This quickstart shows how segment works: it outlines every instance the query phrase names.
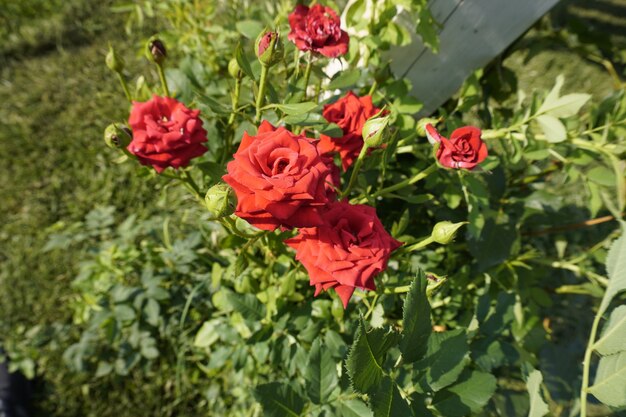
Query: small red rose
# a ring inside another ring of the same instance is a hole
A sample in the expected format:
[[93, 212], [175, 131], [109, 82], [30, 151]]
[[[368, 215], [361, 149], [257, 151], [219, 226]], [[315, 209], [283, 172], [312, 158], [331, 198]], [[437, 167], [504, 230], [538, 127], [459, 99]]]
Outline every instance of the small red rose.
[[323, 290], [334, 289], [341, 299], [345, 309], [356, 287], [375, 291], [374, 277], [386, 268], [390, 253], [402, 245], [386, 232], [377, 216], [374, 208], [364, 205], [351, 205], [346, 202], [335, 202], [329, 206], [328, 210], [324, 215], [324, 225], [311, 228], [301, 228], [298, 235], [284, 242], [296, 250], [296, 259], [300, 261], [308, 271], [311, 285], [315, 285], [317, 295]]
[[348, 169], [357, 158], [363, 146], [362, 128], [367, 120], [381, 111], [373, 105], [371, 96], [358, 97], [350, 91], [343, 97], [334, 103], [324, 106], [323, 115], [328, 122], [337, 124], [343, 131], [343, 137], [339, 138], [334, 138], [324, 135], [320, 135], [320, 140], [318, 147], [322, 153], [328, 153], [337, 152], [340, 154], [344, 171]]
[[329, 169], [322, 159], [313, 141], [302, 135], [296, 135], [282, 127], [276, 128], [264, 120], [259, 127], [256, 137], [244, 134], [233, 161], [229, 162], [227, 166], [228, 173], [222, 177], [235, 191], [238, 201], [235, 214], [262, 230], [274, 230], [279, 227], [311, 227], [324, 223], [319, 213], [324, 210], [327, 203], [326, 184]]
[[315, 4], [312, 8], [302, 5], [297, 5], [295, 9], [289, 16], [289, 20], [291, 31], [288, 36], [288, 39], [293, 42], [302, 51], [312, 51], [327, 57], [334, 58], [346, 54], [349, 46], [349, 35], [340, 28], [340, 19], [332, 8], [323, 6], [320, 4]]
[[208, 149], [201, 144], [207, 141], [206, 132], [202, 126], [202, 121], [199, 117], [200, 110], [191, 110], [174, 98], [156, 96], [145, 102], [133, 102], [129, 120], [129, 124], [132, 130], [132, 140], [127, 148], [130, 153], [135, 154], [142, 165], [151, 165], [159, 173], [168, 167], [178, 168], [188, 165], [191, 159], [203, 155]]
[[436, 156], [441, 165], [448, 168], [463, 168], [471, 170], [483, 161], [488, 155], [488, 150], [486, 144], [481, 138], [481, 130], [472, 126], [465, 126], [454, 130], [448, 139], [440, 135], [436, 129], [430, 124], [426, 124], [425, 129], [429, 140], [439, 143]]

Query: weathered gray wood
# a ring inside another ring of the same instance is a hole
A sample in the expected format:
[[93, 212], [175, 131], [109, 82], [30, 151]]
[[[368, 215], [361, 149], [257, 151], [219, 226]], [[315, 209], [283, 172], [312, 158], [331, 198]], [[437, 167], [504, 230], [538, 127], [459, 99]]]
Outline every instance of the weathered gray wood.
[[[396, 76], [407, 78], [413, 84], [411, 94], [425, 104], [419, 115], [430, 114], [456, 92], [469, 74], [487, 64], [499, 54], [553, 6], [559, 0], [432, 0], [429, 6], [434, 17], [442, 26], [439, 36], [441, 50], [436, 54], [426, 48], [416, 35], [410, 45], [392, 49], [389, 54], [392, 61], [391, 68]], [[415, 22], [400, 21], [414, 27]]]

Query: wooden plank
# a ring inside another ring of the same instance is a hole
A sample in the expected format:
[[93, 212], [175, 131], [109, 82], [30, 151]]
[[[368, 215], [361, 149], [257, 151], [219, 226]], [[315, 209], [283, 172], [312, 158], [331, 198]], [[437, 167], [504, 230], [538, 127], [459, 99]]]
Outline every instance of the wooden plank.
[[[498, 55], [553, 6], [559, 0], [432, 0], [429, 6], [434, 17], [443, 27], [440, 33], [440, 52], [436, 55], [426, 48], [416, 35], [411, 45], [394, 48], [388, 55], [392, 62], [390, 67], [396, 76], [407, 78], [412, 84], [411, 95], [417, 98], [425, 104], [419, 115], [426, 115], [433, 112], [459, 89], [465, 79], [475, 70], [485, 66]], [[415, 22], [406, 22], [406, 17], [399, 22], [413, 26]]]

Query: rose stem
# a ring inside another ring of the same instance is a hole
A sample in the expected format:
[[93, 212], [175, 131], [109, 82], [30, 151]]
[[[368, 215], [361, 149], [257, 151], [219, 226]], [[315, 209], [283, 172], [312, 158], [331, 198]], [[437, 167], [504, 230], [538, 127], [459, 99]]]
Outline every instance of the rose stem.
[[391, 186], [382, 189], [373, 194], [372, 198], [376, 198], [388, 194], [392, 192], [413, 184], [425, 178], [437, 169], [437, 165], [435, 162], [424, 170], [412, 177], [404, 180]]
[[255, 120], [258, 124], [260, 121], [262, 113], [262, 109], [266, 86], [268, 69], [269, 67], [265, 65], [261, 65], [261, 73], [258, 94], [256, 100], [256, 115]]
[[157, 70], [163, 90], [164, 94], [166, 97], [170, 97], [170, 94], [168, 86], [166, 81], [165, 74], [163, 68], [161, 64], [157, 64]]
[[183, 182], [188, 185], [188, 187], [195, 195], [199, 200], [202, 200], [202, 194], [199, 187], [188, 172], [184, 170], [181, 170], [181, 172], [180, 177]]
[[375, 79], [368, 93], [369, 96], [373, 96], [374, 93], [378, 85], [377, 81]]
[[410, 252], [415, 251], [421, 249], [426, 246], [433, 242], [435, 242], [434, 241], [431, 235], [429, 237], [406, 248], [404, 252]]
[[238, 77], [236, 80], [234, 93], [232, 97], [232, 111], [229, 118], [228, 123], [228, 127], [229, 131], [227, 136], [226, 145], [224, 152], [224, 160], [228, 157], [231, 151], [234, 132], [233, 126], [235, 119], [239, 103], [240, 95], [240, 89], [242, 81], [242, 77]]
[[132, 97], [126, 81], [120, 72], [117, 72], [117, 75], [123, 90], [129, 102], [132, 104]]
[[307, 55], [307, 65], [305, 69], [304, 80], [304, 88], [303, 101], [306, 101], [307, 93], [307, 89], [310, 77], [312, 62], [312, 51], [309, 51]]
[[354, 165], [352, 173], [350, 179], [346, 188], [340, 196], [339, 200], [342, 200], [348, 196], [355, 182], [359, 172], [368, 148], [367, 144], [364, 144]]

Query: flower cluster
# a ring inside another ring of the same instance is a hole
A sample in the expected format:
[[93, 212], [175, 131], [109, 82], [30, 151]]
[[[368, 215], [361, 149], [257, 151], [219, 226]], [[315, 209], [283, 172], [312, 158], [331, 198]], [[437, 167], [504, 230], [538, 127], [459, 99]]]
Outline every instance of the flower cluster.
[[[215, 220], [224, 217], [230, 206], [233, 191], [237, 199], [234, 214], [259, 229], [267, 231], [297, 229], [295, 235], [285, 241], [308, 272], [315, 294], [332, 289], [339, 295], [345, 308], [356, 288], [375, 290], [374, 277], [386, 269], [391, 253], [403, 244], [387, 234], [373, 207], [350, 203], [343, 198], [348, 194], [367, 150], [383, 145], [382, 134], [389, 121], [388, 112], [375, 106], [371, 96], [359, 96], [350, 91], [335, 102], [324, 106], [323, 116], [328, 122], [337, 124], [342, 130], [342, 137], [335, 138], [322, 134], [316, 139], [264, 121], [260, 122], [255, 135], [245, 132], [223, 178], [225, 183], [215, 184], [205, 198], [207, 207]], [[146, 102], [133, 101], [128, 122], [133, 134], [114, 124], [104, 135], [110, 147], [124, 147], [143, 164], [151, 166], [159, 173], [169, 167], [176, 169], [187, 166], [192, 159], [205, 155], [207, 138], [199, 110], [192, 110], [170, 96], [161, 66], [166, 56], [165, 47], [159, 40], [152, 39], [147, 48], [152, 60], [158, 67], [165, 97], [155, 95]], [[331, 8], [316, 4], [310, 8], [299, 4], [289, 18], [291, 31], [287, 37], [302, 51], [334, 58], [348, 53], [349, 37], [341, 28], [338, 16]], [[441, 136], [432, 125], [427, 124], [424, 131], [436, 147], [436, 157], [442, 167], [472, 169], [487, 157], [487, 149], [476, 127], [463, 127], [452, 132], [450, 139]], [[282, 54], [278, 32], [265, 30], [257, 39], [255, 51], [263, 67], [261, 83], [256, 102], [257, 121], [261, 120], [265, 74]], [[336, 156], [340, 159], [343, 172], [353, 167], [352, 177], [345, 190], [341, 191], [341, 170], [335, 163]], [[230, 61], [229, 70], [240, 83], [243, 74], [236, 61]], [[121, 67], [113, 55], [107, 61], [112, 69], [119, 72]], [[190, 187], [198, 193], [197, 185], [189, 183]], [[231, 156], [228, 145], [226, 156]]]
[[258, 228], [267, 230], [299, 228], [298, 234], [285, 242], [297, 251], [296, 257], [305, 267], [309, 273], [311, 285], [316, 286], [316, 295], [322, 290], [334, 289], [346, 307], [355, 288], [375, 289], [374, 276], [385, 269], [391, 252], [401, 245], [385, 231], [373, 208], [367, 206], [335, 201], [335, 189], [339, 186], [338, 171], [332, 160], [324, 157], [320, 149], [322, 141], [315, 141], [302, 135], [296, 135], [284, 128], [276, 128], [264, 120], [259, 127], [256, 137], [245, 133], [233, 160], [227, 166], [228, 173], [223, 178], [235, 191], [238, 200], [235, 214]]

